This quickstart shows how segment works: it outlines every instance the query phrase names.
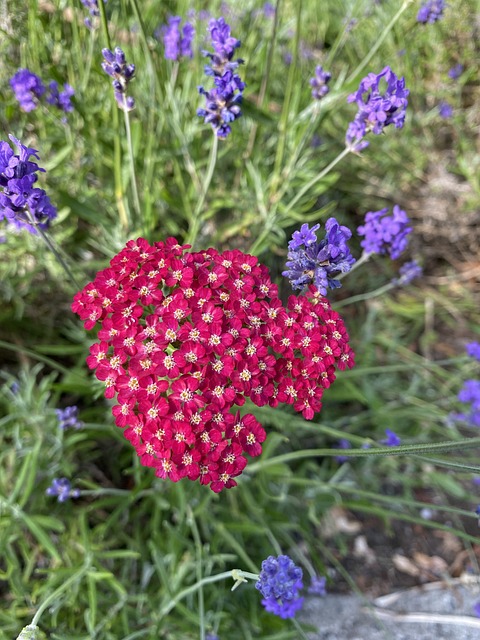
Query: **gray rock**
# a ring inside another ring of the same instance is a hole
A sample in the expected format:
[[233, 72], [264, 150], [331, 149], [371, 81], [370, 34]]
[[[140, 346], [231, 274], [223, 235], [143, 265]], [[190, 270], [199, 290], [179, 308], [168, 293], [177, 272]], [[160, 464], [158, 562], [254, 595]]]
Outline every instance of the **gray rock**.
[[299, 617], [300, 622], [312, 625], [319, 631], [307, 633], [309, 640], [480, 640], [480, 618], [476, 617], [473, 608], [474, 604], [480, 600], [480, 584], [477, 578], [468, 578], [462, 579], [433, 583], [380, 597], [374, 600], [354, 595], [328, 595], [323, 598], [308, 598]]

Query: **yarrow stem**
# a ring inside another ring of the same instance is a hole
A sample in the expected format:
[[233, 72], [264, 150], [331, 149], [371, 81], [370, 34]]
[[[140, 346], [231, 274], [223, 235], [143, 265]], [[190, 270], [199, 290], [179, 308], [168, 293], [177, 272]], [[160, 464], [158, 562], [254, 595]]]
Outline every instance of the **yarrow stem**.
[[[480, 444], [480, 437], [466, 438], [455, 441], [447, 441], [429, 444], [401, 445], [394, 447], [381, 447], [366, 449], [342, 449], [342, 456], [350, 457], [389, 456], [395, 455], [395, 456], [412, 454], [413, 455], [428, 453], [439, 453], [472, 448]], [[324, 456], [332, 457], [338, 455], [338, 449], [319, 449], [303, 450], [284, 454], [249, 464], [247, 473], [254, 473], [276, 465], [294, 460]]]
[[193, 216], [190, 222], [189, 229], [185, 242], [190, 245], [194, 246], [198, 234], [202, 208], [205, 202], [207, 194], [214, 172], [216, 164], [218, 152], [218, 136], [214, 134], [210, 152], [208, 164], [203, 183], [201, 194], [194, 211]]

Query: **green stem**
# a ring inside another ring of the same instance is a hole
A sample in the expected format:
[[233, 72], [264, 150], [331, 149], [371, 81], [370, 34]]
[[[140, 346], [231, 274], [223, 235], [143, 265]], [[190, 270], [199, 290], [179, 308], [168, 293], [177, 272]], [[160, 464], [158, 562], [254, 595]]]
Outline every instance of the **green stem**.
[[[273, 60], [276, 43], [276, 38], [280, 13], [281, 0], [277, 0], [275, 8], [275, 12], [271, 36], [267, 56], [267, 60], [265, 72], [263, 74], [257, 102], [257, 106], [262, 109], [265, 103], [268, 85], [269, 83], [271, 70], [273, 66]], [[254, 122], [251, 130], [247, 147], [244, 157], [245, 162], [249, 160], [253, 150], [258, 129], [258, 123]]]
[[130, 164], [132, 186], [134, 201], [134, 207], [137, 219], [137, 224], [139, 224], [141, 219], [141, 207], [138, 192], [137, 182], [135, 168], [135, 161], [132, 137], [131, 132], [129, 111], [126, 105], [126, 96], [123, 94], [124, 107], [123, 109], [124, 113], [128, 147]]
[[[463, 438], [457, 441], [448, 441], [430, 444], [405, 445], [401, 445], [394, 447], [381, 447], [366, 449], [341, 449], [342, 456], [353, 457], [385, 456], [414, 455], [418, 455], [428, 453], [441, 453], [471, 448], [480, 444], [480, 437], [475, 437], [471, 438]], [[338, 449], [310, 449], [280, 455], [265, 460], [261, 460], [248, 466], [246, 473], [254, 473], [263, 469], [283, 463], [308, 458], [328, 456], [328, 457], [337, 456], [339, 451]]]
[[79, 381], [84, 382], [84, 378], [71, 369], [63, 366], [51, 359], [35, 352], [31, 350], [15, 344], [13, 344], [0, 340], [0, 348], [6, 349], [12, 351], [21, 353], [47, 365], [60, 372], [66, 375], [74, 375], [78, 377]]
[[[121, 162], [121, 140], [119, 126], [118, 105], [114, 99], [112, 106], [112, 124], [114, 132], [114, 165], [115, 197], [119, 214], [120, 222], [124, 230], [127, 231], [129, 226], [127, 213], [124, 202], [124, 192], [122, 179]], [[98, 5], [104, 38], [108, 49], [112, 51], [112, 46], [108, 28], [106, 13], [103, 1], [99, 1]]]
[[[325, 168], [305, 185], [282, 211], [282, 216], [286, 217], [289, 212], [310, 188], [327, 175], [331, 169], [337, 165], [350, 151], [347, 147], [325, 167]], [[250, 248], [250, 252], [254, 254], [260, 250], [265, 239], [269, 236], [275, 222], [276, 216], [276, 205], [272, 203], [272, 212], [267, 219], [263, 230], [257, 239]]]
[[332, 160], [320, 173], [315, 176], [307, 183], [300, 190], [290, 202], [287, 206], [285, 210], [283, 211], [283, 215], [286, 215], [296, 204], [313, 186], [327, 175], [350, 151], [346, 146], [338, 156]]
[[299, 635], [298, 637], [303, 639], [304, 640], [309, 640], [309, 638], [304, 631], [301, 626], [299, 622], [294, 618], [291, 619], [293, 625], [296, 629], [298, 631]]
[[207, 584], [211, 584], [223, 580], [230, 578], [235, 579], [235, 575], [245, 578], [249, 578], [254, 580], [258, 580], [259, 576], [256, 574], [239, 570], [234, 570], [232, 571], [228, 571], [215, 575], [203, 578], [194, 584], [180, 592], [175, 596], [165, 605], [161, 609], [159, 615], [160, 619], [169, 613], [176, 605], [180, 601], [187, 596], [197, 591]]
[[297, 67], [301, 28], [302, 0], [297, 0], [296, 30], [294, 44], [294, 55], [290, 66], [279, 125], [279, 134], [272, 180], [271, 184], [270, 193], [274, 194], [280, 181], [280, 176], [288, 130], [288, 123], [290, 115], [290, 104], [294, 85], [297, 79]]
[[73, 584], [81, 579], [86, 574], [90, 567], [90, 563], [87, 562], [80, 571], [76, 573], [66, 580], [51, 594], [43, 602], [40, 606], [31, 622], [31, 626], [36, 626], [42, 614], [50, 605], [53, 602]]
[[388, 283], [377, 289], [363, 294], [359, 294], [345, 299], [335, 303], [335, 309], [340, 308], [355, 303], [377, 297], [396, 287], [393, 283]]
[[[202, 544], [198, 528], [195, 519], [193, 511], [189, 505], [187, 505], [187, 510], [188, 522], [190, 523], [194, 540], [196, 551], [196, 560], [195, 564], [196, 568], [196, 577], [198, 582], [201, 582], [202, 572], [202, 566], [203, 562], [202, 557]], [[205, 640], [205, 608], [203, 587], [200, 587], [198, 594], [199, 607], [200, 629], [200, 640]]]
[[189, 230], [186, 237], [185, 242], [189, 244], [194, 245], [199, 229], [201, 217], [201, 213], [214, 172], [217, 158], [218, 146], [218, 137], [213, 133], [213, 142], [210, 151], [209, 161], [202, 188], [201, 195], [194, 210], [193, 217], [190, 221]]
[[78, 291], [82, 289], [81, 285], [77, 281], [75, 277], [69, 267], [55, 247], [53, 243], [49, 238], [47, 234], [37, 225], [35, 225], [35, 221], [33, 220], [33, 216], [30, 215], [30, 220], [31, 222], [39, 232], [43, 240], [58, 262], [62, 267], [73, 285]]
[[373, 253], [364, 251], [361, 256], [352, 266], [348, 272], [342, 273], [335, 277], [339, 280], [341, 280], [358, 268], [367, 262], [373, 254]]
[[352, 82], [363, 70], [367, 66], [382, 44], [386, 37], [405, 10], [414, 0], [404, 0], [403, 4], [387, 25], [367, 55], [346, 80], [346, 84]]

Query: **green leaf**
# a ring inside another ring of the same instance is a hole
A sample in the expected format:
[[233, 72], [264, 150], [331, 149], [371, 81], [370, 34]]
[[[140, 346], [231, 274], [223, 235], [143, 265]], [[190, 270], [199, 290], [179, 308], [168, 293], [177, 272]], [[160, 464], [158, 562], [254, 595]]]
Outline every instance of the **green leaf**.
[[23, 513], [21, 519], [36, 539], [51, 556], [53, 558], [59, 563], [61, 562], [61, 557], [51, 540], [48, 534], [40, 525], [37, 518], [35, 516], [31, 517]]

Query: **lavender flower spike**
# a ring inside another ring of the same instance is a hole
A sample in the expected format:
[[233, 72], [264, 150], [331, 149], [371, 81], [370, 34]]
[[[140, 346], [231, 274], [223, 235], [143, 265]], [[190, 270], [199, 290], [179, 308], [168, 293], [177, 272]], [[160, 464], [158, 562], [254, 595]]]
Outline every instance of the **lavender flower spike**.
[[224, 139], [231, 133], [230, 123], [237, 119], [241, 116], [240, 104], [242, 100], [242, 95], [245, 85], [241, 79], [236, 73], [236, 69], [243, 61], [239, 59], [232, 60], [235, 51], [240, 45], [240, 41], [231, 36], [230, 27], [221, 16], [218, 20], [212, 19], [209, 24], [212, 45], [214, 53], [204, 52], [206, 56], [210, 58], [211, 64], [205, 67], [205, 75], [213, 77], [214, 87], [208, 91], [202, 86], [198, 87], [199, 93], [205, 96], [206, 106], [197, 110], [197, 115], [204, 118], [205, 123], [211, 124], [218, 138]]
[[79, 429], [83, 427], [83, 422], [79, 420], [78, 413], [78, 406], [70, 406], [63, 409], [56, 409], [55, 411], [57, 418], [59, 422], [59, 428], [63, 430], [70, 428]]
[[459, 78], [463, 72], [464, 70], [464, 66], [460, 63], [456, 63], [453, 67], [449, 69], [448, 74], [449, 77], [454, 80]]
[[331, 78], [331, 73], [325, 71], [321, 66], [317, 66], [315, 72], [315, 76], [311, 78], [309, 82], [312, 88], [312, 97], [317, 100], [321, 99], [328, 94], [329, 90], [328, 84]]
[[24, 68], [19, 70], [10, 80], [10, 84], [15, 96], [19, 103], [22, 110], [28, 112], [37, 109], [38, 101], [45, 92], [45, 88], [40, 78], [28, 69]]
[[192, 24], [186, 21], [181, 31], [180, 28], [181, 18], [178, 16], [169, 16], [167, 25], [163, 25], [160, 30], [162, 34], [165, 50], [165, 58], [176, 61], [182, 56], [192, 58], [193, 56], [192, 41], [195, 33], [195, 29]]
[[479, 361], [480, 361], [480, 342], [476, 341], [472, 341], [474, 342], [467, 343], [465, 346], [466, 352], [468, 356], [474, 358]]
[[[98, 4], [98, 0], [81, 0], [82, 4], [87, 8], [91, 17], [95, 19], [100, 15]], [[85, 25], [90, 29], [94, 29], [94, 25], [90, 17], [86, 17], [84, 21]], [[103, 0], [104, 4], [108, 1], [107, 0]]]
[[384, 254], [389, 253], [392, 259], [397, 259], [406, 248], [412, 228], [409, 224], [410, 221], [405, 211], [401, 210], [396, 204], [393, 208], [392, 215], [388, 215], [388, 208], [373, 212], [368, 212], [365, 217], [365, 224], [358, 227], [357, 230], [358, 235], [366, 237], [360, 244], [367, 253]]
[[37, 234], [36, 225], [41, 229], [46, 229], [57, 214], [56, 208], [52, 205], [44, 190], [34, 186], [38, 179], [37, 172], [45, 172], [37, 163], [30, 160], [31, 155], [38, 159], [38, 151], [25, 146], [11, 134], [9, 139], [17, 146], [19, 153], [15, 154], [10, 145], [4, 141], [0, 141], [0, 220], [4, 219], [18, 229], [26, 229], [33, 234]]
[[51, 486], [47, 488], [46, 493], [48, 495], [57, 497], [58, 502], [64, 502], [71, 498], [78, 498], [80, 495], [80, 491], [77, 489], [72, 489], [70, 481], [66, 478], [55, 478], [52, 482]]
[[262, 562], [262, 570], [256, 583], [255, 587], [261, 592], [264, 597], [262, 604], [268, 612], [272, 613], [284, 619], [293, 618], [295, 614], [303, 605], [303, 598], [299, 597], [298, 592], [303, 588], [302, 577], [303, 574], [302, 569], [294, 564], [293, 560], [286, 555], [279, 555], [277, 558], [270, 556]]
[[427, 0], [421, 7], [418, 12], [417, 16], [417, 20], [419, 23], [428, 24], [426, 23], [432, 24], [441, 19], [446, 5], [444, 0]]
[[348, 228], [339, 224], [335, 218], [329, 218], [325, 224], [326, 236], [318, 243], [316, 233], [320, 225], [309, 228], [308, 224], [303, 224], [300, 231], [295, 231], [289, 243], [288, 260], [286, 264], [287, 270], [281, 274], [289, 279], [293, 289], [298, 289], [302, 290], [309, 285], [313, 284], [323, 296], [327, 294], [327, 288], [337, 288], [341, 286], [339, 280], [335, 279], [334, 275], [340, 272], [348, 272], [355, 261], [346, 243], [352, 235]]
[[411, 261], [407, 262], [400, 267], [399, 272], [400, 277], [392, 279], [392, 284], [399, 286], [405, 286], [411, 283], [415, 279], [422, 276], [423, 272], [422, 267], [418, 264], [416, 260]]
[[127, 97], [127, 88], [129, 83], [135, 74], [135, 64], [127, 64], [124, 52], [117, 46], [113, 52], [106, 48], [102, 50], [103, 57], [102, 68], [107, 74], [113, 78], [112, 87], [113, 85], [115, 98], [119, 107], [125, 110], [129, 111], [133, 109], [135, 105], [133, 97]]
[[75, 93], [74, 89], [68, 84], [64, 84], [63, 91], [59, 91], [57, 81], [52, 81], [49, 85], [49, 94], [46, 99], [48, 103], [55, 106], [65, 112], [72, 112], [74, 108], [71, 99]]
[[402, 128], [404, 124], [409, 92], [405, 87], [405, 78], [398, 78], [388, 65], [378, 74], [371, 73], [361, 80], [358, 91], [348, 96], [348, 102], [356, 102], [358, 110], [354, 120], [349, 125], [346, 136], [347, 147], [352, 151], [359, 152], [369, 144], [364, 138], [369, 131], [376, 135], [383, 132], [384, 128], [392, 124], [397, 128]]

